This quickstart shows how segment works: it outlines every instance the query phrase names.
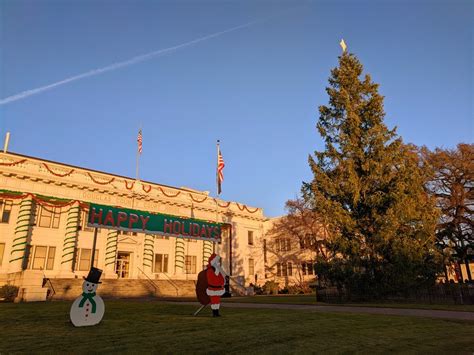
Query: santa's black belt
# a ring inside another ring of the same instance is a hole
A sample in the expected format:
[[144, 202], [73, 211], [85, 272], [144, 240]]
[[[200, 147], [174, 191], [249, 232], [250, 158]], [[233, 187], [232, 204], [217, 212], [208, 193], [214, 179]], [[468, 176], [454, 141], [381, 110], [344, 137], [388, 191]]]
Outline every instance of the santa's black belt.
[[212, 285], [208, 285], [208, 287], [215, 288], [222, 288], [225, 286], [223, 285], [218, 285], [220, 286]]

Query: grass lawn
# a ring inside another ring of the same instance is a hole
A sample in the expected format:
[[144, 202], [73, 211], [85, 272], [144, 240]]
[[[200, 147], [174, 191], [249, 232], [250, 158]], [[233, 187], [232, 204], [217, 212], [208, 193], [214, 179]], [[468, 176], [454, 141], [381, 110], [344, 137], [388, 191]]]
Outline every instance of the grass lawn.
[[69, 309], [72, 302], [51, 302], [12, 304], [0, 303], [0, 353], [19, 352], [124, 352], [195, 353], [199, 352], [220, 354], [227, 353], [301, 353], [330, 351], [335, 352], [437, 352], [460, 352], [471, 353], [474, 349], [474, 322], [455, 321], [412, 317], [342, 314], [286, 310], [234, 309], [222, 307], [223, 318], [210, 318], [210, 309], [205, 309], [197, 318], [191, 315], [197, 308], [193, 306], [161, 303], [156, 301], [134, 301], [106, 300], [106, 311], [102, 323], [95, 327], [74, 328], [69, 321]]
[[373, 303], [329, 304], [321, 302], [317, 302], [314, 294], [312, 295], [263, 295], [243, 297], [234, 297], [229, 299], [225, 299], [224, 302], [251, 303], [283, 304], [293, 304], [314, 305], [318, 305], [322, 306], [327, 305], [349, 306], [372, 307], [404, 308], [417, 309], [426, 309], [441, 310], [474, 312], [474, 305], [458, 305], [426, 304], [395, 303]]

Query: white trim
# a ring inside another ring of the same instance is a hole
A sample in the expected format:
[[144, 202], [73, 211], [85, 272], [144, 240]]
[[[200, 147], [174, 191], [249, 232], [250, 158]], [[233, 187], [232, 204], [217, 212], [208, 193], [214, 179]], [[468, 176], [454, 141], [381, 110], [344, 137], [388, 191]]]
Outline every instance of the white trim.
[[209, 296], [222, 296], [225, 292], [225, 290], [214, 290], [206, 289], [206, 294]]

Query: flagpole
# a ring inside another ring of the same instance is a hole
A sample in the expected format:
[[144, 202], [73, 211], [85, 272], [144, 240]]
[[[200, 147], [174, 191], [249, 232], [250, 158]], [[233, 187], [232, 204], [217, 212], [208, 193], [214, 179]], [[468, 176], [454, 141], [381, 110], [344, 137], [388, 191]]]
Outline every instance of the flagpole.
[[139, 178], [139, 154], [138, 149], [137, 147], [136, 162], [136, 180], [140, 179]]
[[[216, 159], [217, 157], [216, 166], [216, 200], [215, 198], [216, 206], [216, 223], [218, 223], [218, 199], [220, 195], [219, 186], [219, 173], [218, 169], [219, 159], [219, 146], [220, 140], [217, 140], [217, 150]], [[213, 251], [215, 254], [215, 242], [213, 242]]]
[[[139, 144], [143, 144], [137, 142], [137, 146], [136, 163], [136, 180], [139, 180], [139, 163], [140, 153]], [[142, 124], [140, 123], [139, 135], [142, 135]], [[143, 139], [142, 137], [141, 139]]]

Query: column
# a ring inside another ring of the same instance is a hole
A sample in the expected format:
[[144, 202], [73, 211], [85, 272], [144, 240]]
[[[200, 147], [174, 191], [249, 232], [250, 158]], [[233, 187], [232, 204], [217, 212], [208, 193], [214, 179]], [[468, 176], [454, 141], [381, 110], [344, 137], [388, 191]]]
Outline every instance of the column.
[[79, 202], [75, 202], [69, 209], [67, 214], [66, 225], [66, 230], [64, 238], [63, 245], [61, 263], [61, 274], [66, 274], [74, 272], [75, 251], [77, 243], [78, 235], [78, 231], [80, 224], [80, 215], [81, 211], [80, 209]]
[[105, 264], [105, 277], [110, 278], [116, 278], [115, 268], [116, 264], [117, 249], [118, 239], [118, 230], [108, 230], [106, 245]]
[[27, 253], [26, 255], [27, 244], [31, 238], [33, 214], [33, 200], [30, 195], [21, 201], [14, 234], [14, 238], [9, 261], [9, 273], [20, 272], [27, 267]]
[[208, 260], [212, 253], [213, 249], [213, 242], [205, 240], [203, 242], [203, 253], [202, 266], [206, 266], [208, 264]]
[[152, 272], [152, 268], [154, 249], [154, 235], [149, 234], [145, 234], [144, 246], [143, 257], [143, 270], [146, 274], [150, 274], [150, 276]]
[[183, 239], [181, 238], [174, 238], [176, 239], [175, 250], [175, 274], [183, 274], [184, 272], [185, 258], [185, 243]]

